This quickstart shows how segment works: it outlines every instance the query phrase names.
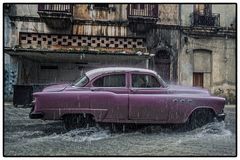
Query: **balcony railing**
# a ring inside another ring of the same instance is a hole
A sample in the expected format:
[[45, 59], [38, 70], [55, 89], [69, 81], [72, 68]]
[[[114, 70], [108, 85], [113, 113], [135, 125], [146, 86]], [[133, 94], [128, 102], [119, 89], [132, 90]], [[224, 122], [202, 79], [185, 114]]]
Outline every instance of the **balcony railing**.
[[158, 18], [158, 5], [154, 4], [129, 4], [127, 10], [128, 17], [135, 18], [133, 17], [140, 18]]
[[194, 26], [204, 26], [215, 27], [220, 26], [220, 14], [215, 14], [215, 13], [208, 15], [206, 15], [198, 13], [193, 13], [190, 15], [191, 21], [191, 25]]
[[68, 13], [72, 13], [72, 5], [70, 4], [38, 4], [38, 11], [47, 12], [57, 12]]

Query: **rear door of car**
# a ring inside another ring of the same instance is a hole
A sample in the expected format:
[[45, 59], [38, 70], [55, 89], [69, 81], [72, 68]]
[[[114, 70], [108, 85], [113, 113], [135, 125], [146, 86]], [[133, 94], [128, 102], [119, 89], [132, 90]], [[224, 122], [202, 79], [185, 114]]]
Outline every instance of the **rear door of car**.
[[130, 81], [129, 108], [129, 119], [138, 120], [145, 120], [162, 121], [166, 121], [168, 118], [168, 114], [169, 110], [168, 101], [168, 99], [169, 101], [167, 88], [162, 87], [159, 81], [155, 76], [156, 75], [145, 73], [132, 73], [130, 77]]
[[127, 120], [128, 118], [128, 93], [129, 91], [127, 85], [127, 78], [126, 73], [113, 73], [109, 74], [106, 74], [99, 77], [93, 80], [91, 89], [90, 102], [90, 108], [95, 109], [107, 109], [107, 114], [105, 118], [103, 119], [108, 119], [113, 121], [122, 120]]

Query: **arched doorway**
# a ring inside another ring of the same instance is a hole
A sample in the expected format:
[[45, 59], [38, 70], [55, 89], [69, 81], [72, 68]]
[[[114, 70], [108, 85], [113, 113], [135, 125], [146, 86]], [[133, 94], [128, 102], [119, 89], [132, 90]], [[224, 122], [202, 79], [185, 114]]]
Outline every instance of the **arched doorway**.
[[155, 67], [155, 71], [162, 77], [164, 81], [169, 82], [170, 80], [170, 56], [169, 52], [168, 52], [165, 50], [159, 50], [156, 54], [154, 60]]

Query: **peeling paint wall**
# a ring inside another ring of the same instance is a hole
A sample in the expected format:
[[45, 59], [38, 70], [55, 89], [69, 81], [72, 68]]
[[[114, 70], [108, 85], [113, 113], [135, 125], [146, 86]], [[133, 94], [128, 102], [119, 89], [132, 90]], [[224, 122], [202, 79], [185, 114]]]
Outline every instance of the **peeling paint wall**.
[[[170, 82], [168, 83], [177, 83], [178, 75], [177, 76], [178, 68], [178, 53], [180, 49], [179, 46], [180, 33], [179, 30], [171, 29], [172, 28], [167, 29], [163, 29], [159, 28], [153, 30], [148, 34], [147, 35], [146, 44], [150, 53], [155, 54], [155, 58], [159, 51], [165, 51], [169, 54], [171, 62], [170, 65]], [[158, 67], [153, 64], [153, 70], [154, 68], [157, 72], [159, 71], [155, 69]]]
[[[127, 27], [126, 25], [118, 24], [123, 21], [127, 21], [127, 5], [123, 4], [124, 5], [116, 4], [109, 4], [109, 8], [103, 8], [105, 9], [100, 8], [96, 8], [95, 9], [94, 4], [76, 4], [78, 5], [74, 5], [74, 11], [73, 15], [74, 19], [83, 21], [86, 20], [86, 22], [82, 22], [82, 24], [75, 24], [73, 27], [73, 34], [87, 35], [91, 35], [112, 36], [127, 36]], [[97, 23], [89, 24], [89, 21], [92, 22], [96, 21], [100, 21], [105, 22], [105, 24]], [[115, 24], [111, 23], [115, 22]]]
[[120, 36], [122, 37], [127, 36], [127, 26], [123, 26], [103, 25], [99, 25], [84, 24], [80, 25], [74, 25], [73, 28], [73, 34], [82, 35], [91, 35], [108, 36]]
[[23, 4], [25, 5], [19, 4], [15, 4], [15, 6], [13, 10], [13, 13], [11, 14], [19, 16], [24, 16], [28, 17], [26, 16], [35, 17], [39, 17], [38, 12], [37, 14], [38, 5], [36, 4]]
[[98, 20], [117, 21], [122, 21], [127, 20], [127, 5], [125, 4], [109, 4], [109, 9], [105, 9], [97, 8], [94, 7], [94, 4], [78, 4], [74, 5], [74, 15], [73, 13], [74, 18], [84, 20]]
[[177, 4], [159, 4], [159, 19], [158, 24], [171, 25], [178, 25], [179, 23], [179, 5]]

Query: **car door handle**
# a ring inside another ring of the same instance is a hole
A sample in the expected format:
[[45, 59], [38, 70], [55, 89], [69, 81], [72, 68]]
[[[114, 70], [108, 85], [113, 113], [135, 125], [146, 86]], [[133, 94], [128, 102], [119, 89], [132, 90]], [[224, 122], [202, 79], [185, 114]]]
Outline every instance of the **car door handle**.
[[135, 89], [130, 89], [130, 92], [135, 92], [137, 90]]

